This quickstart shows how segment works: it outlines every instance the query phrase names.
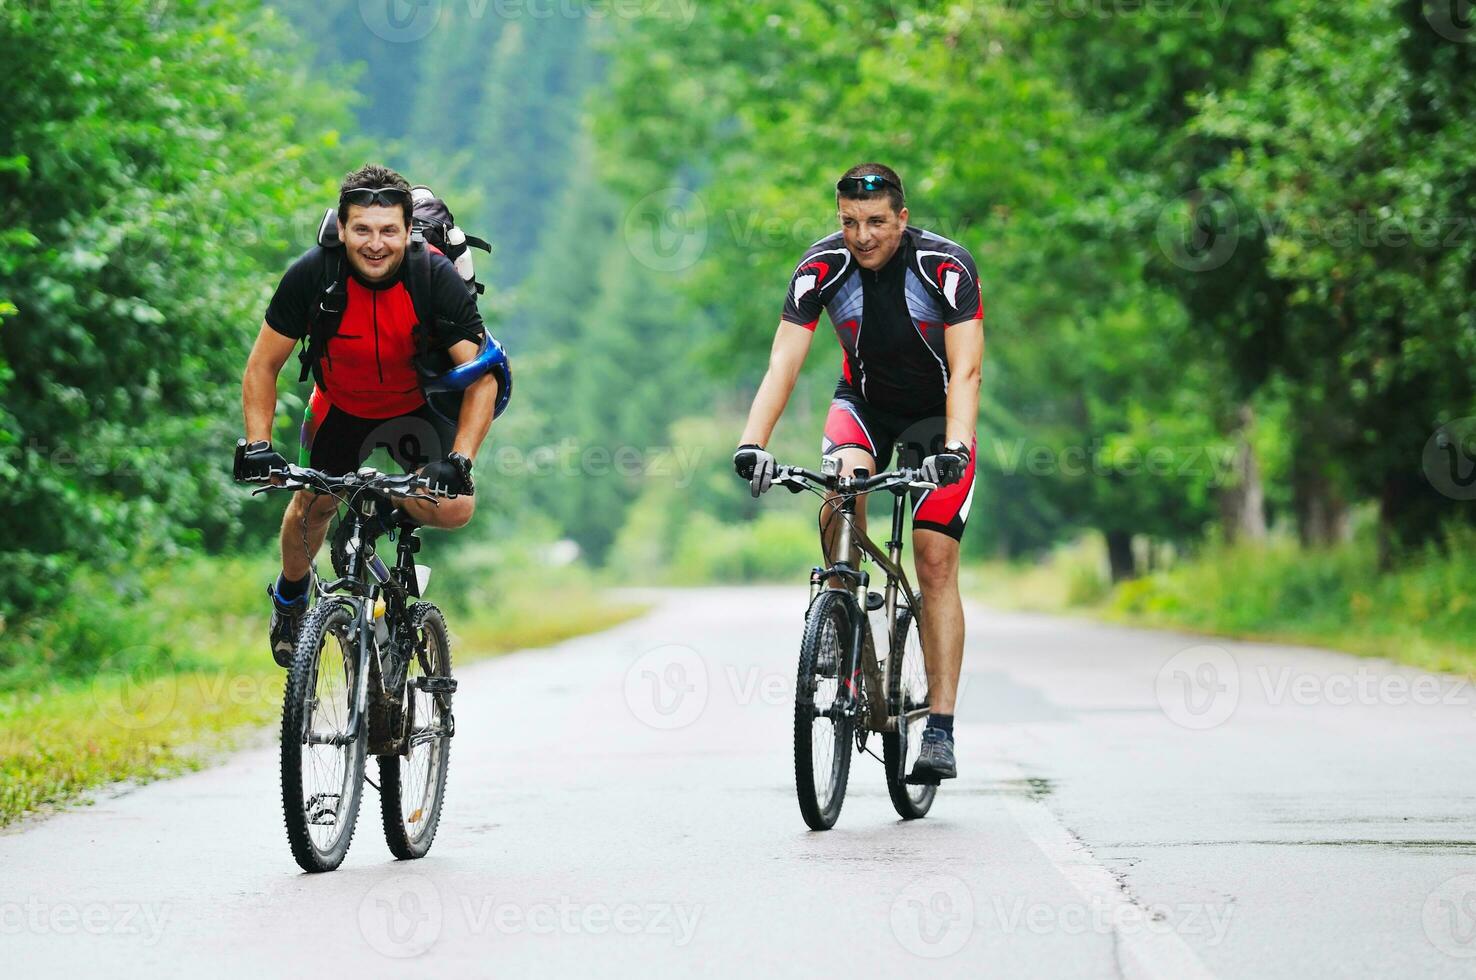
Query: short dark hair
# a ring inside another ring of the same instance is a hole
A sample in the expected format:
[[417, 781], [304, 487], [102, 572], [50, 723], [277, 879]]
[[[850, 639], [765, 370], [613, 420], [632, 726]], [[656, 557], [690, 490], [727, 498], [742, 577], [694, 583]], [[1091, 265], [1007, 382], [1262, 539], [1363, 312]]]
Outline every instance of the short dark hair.
[[842, 198], [849, 200], [871, 200], [886, 196], [893, 211], [899, 213], [905, 203], [905, 195], [902, 180], [894, 170], [882, 164], [876, 163], [863, 163], [852, 167], [843, 175], [842, 179], [874, 175], [883, 177], [893, 185], [871, 192], [860, 189], [845, 192], [837, 191], [837, 206]]
[[347, 222], [348, 207], [342, 200], [343, 195], [349, 191], [362, 188], [375, 188], [394, 187], [404, 190], [407, 196], [403, 209], [405, 226], [408, 230], [412, 225], [413, 205], [409, 197], [412, 188], [406, 179], [396, 171], [380, 164], [369, 163], [345, 176], [340, 186], [340, 202], [338, 208], [338, 218], [341, 226]]

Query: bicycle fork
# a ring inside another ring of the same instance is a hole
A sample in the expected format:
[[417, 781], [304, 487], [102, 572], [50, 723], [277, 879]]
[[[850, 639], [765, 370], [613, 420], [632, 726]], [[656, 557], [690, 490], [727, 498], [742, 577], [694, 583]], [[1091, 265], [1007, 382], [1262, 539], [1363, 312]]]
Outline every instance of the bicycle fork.
[[[360, 735], [367, 704], [369, 661], [369, 641], [372, 634], [372, 622], [367, 618], [370, 614], [364, 604], [357, 603], [355, 629], [358, 636], [356, 659], [355, 689], [348, 719], [344, 731], [325, 736], [313, 732], [313, 711], [305, 712], [303, 719], [303, 731], [301, 737], [303, 744], [352, 745]], [[315, 666], [313, 682], [315, 687], [317, 679]]]

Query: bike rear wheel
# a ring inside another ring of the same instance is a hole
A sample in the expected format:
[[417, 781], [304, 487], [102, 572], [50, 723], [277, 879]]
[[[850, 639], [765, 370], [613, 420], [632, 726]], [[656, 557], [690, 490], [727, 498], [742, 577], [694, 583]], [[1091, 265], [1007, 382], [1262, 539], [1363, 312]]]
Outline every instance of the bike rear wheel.
[[440, 609], [424, 601], [411, 607], [410, 620], [416, 648], [407, 671], [403, 722], [410, 747], [406, 756], [379, 756], [381, 808], [386, 840], [393, 855], [402, 860], [422, 858], [430, 849], [438, 827], [447, 778], [452, 720], [450, 694], [425, 692], [416, 687], [417, 677], [451, 678], [451, 655], [448, 631]]
[[905, 781], [921, 750], [922, 734], [927, 722], [927, 712], [921, 712], [909, 722], [906, 718], [907, 713], [926, 708], [929, 702], [928, 678], [922, 652], [918, 612], [899, 604], [891, 652], [892, 664], [888, 705], [889, 713], [899, 718], [897, 731], [883, 733], [883, 758], [889, 794], [896, 812], [905, 819], [915, 819], [926, 815], [934, 801], [938, 787], [934, 785], [909, 785]]
[[282, 721], [281, 774], [284, 819], [293, 857], [306, 872], [336, 870], [347, 854], [356, 824], [364, 780], [366, 741], [362, 732], [350, 740], [349, 726], [359, 681], [358, 634], [354, 611], [347, 603], [322, 602], [309, 613], [301, 626], [286, 686]]
[[[796, 787], [800, 810], [807, 825], [814, 830], [828, 830], [835, 824], [844, 801], [854, 740], [855, 714], [827, 716], [844, 690], [840, 675], [846, 672], [855, 614], [845, 592], [825, 591], [816, 598], [807, 616], [805, 632], [800, 651], [794, 721], [794, 748]], [[862, 693], [852, 692], [853, 705]]]

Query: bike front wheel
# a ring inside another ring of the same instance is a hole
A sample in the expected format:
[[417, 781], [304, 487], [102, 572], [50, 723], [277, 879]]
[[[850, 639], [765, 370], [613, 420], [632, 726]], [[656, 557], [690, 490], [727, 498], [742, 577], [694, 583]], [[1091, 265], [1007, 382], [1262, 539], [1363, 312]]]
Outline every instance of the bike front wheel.
[[847, 671], [855, 612], [845, 592], [822, 591], [811, 605], [800, 650], [794, 723], [794, 748], [796, 787], [800, 810], [807, 825], [814, 830], [828, 830], [835, 824], [843, 804], [848, 779], [856, 720], [854, 710], [840, 711], [841, 702], [854, 706], [862, 695], [859, 690], [849, 691], [840, 676]]
[[937, 785], [910, 785], [904, 782], [921, 752], [922, 734], [928, 721], [929, 686], [920, 637], [919, 610], [898, 606], [891, 652], [890, 689], [888, 693], [888, 710], [897, 720], [897, 730], [883, 734], [883, 758], [889, 794], [896, 812], [905, 819], [915, 819], [926, 815], [935, 800]]
[[408, 748], [406, 755], [379, 756], [381, 808], [386, 840], [395, 857], [402, 860], [421, 858], [429, 851], [438, 827], [447, 779], [450, 740], [453, 729], [450, 692], [425, 690], [420, 679], [448, 680], [451, 676], [450, 638], [441, 611], [432, 604], [421, 602], [410, 608], [410, 621], [414, 639], [414, 651], [407, 672], [403, 715], [404, 735]]
[[301, 627], [287, 681], [282, 719], [281, 774], [284, 819], [293, 857], [306, 872], [321, 872], [335, 870], [345, 858], [355, 829], [364, 781], [366, 738], [350, 731], [359, 679], [359, 639], [354, 611], [347, 603], [330, 601], [318, 604], [306, 617]]

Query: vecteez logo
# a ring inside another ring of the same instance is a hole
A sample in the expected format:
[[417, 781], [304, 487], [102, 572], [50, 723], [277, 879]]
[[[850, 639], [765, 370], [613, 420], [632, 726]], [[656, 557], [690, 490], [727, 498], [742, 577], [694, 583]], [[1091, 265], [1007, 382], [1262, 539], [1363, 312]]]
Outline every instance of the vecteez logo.
[[361, 20], [374, 35], [391, 43], [412, 43], [423, 39], [438, 25], [442, 11], [442, 0], [359, 0], [359, 9]]
[[1195, 190], [1167, 207], [1160, 213], [1156, 233], [1159, 245], [1165, 256], [1175, 265], [1192, 273], [1208, 272], [1223, 266], [1235, 252], [1240, 234], [1238, 210], [1229, 195], [1213, 190]]
[[952, 875], [935, 875], [910, 882], [895, 898], [889, 916], [894, 936], [901, 947], [916, 956], [927, 959], [939, 959], [955, 955], [967, 944], [974, 931], [974, 900], [970, 887], [962, 880]]
[[1476, 417], [1463, 417], [1446, 423], [1438, 428], [1426, 442], [1422, 455], [1422, 470], [1427, 479], [1436, 490], [1453, 500], [1476, 500]]
[[178, 678], [168, 651], [149, 647], [133, 647], [115, 653], [104, 662], [96, 674], [92, 686], [93, 701], [99, 715], [120, 728], [136, 731], [152, 729], [165, 722], [173, 712], [178, 694]]
[[703, 255], [709, 236], [708, 213], [704, 200], [692, 191], [679, 187], [667, 187], [645, 195], [628, 210], [623, 223], [624, 239], [631, 254], [637, 261], [652, 271], [667, 273], [680, 272], [693, 266]]
[[1204, 730], [1218, 727], [1233, 715], [1239, 702], [1241, 687], [1238, 666], [1233, 656], [1225, 649], [1211, 645], [1199, 645], [1179, 652], [1166, 661], [1156, 676], [1155, 691], [1161, 710], [1174, 723], [1192, 730]]
[[1427, 939], [1440, 951], [1453, 958], [1464, 959], [1476, 958], [1476, 874], [1461, 874], [1446, 880], [1428, 894], [1422, 912], [1422, 921]]
[[420, 875], [404, 874], [376, 883], [362, 898], [358, 912], [358, 922], [361, 934], [368, 945], [381, 955], [391, 958], [414, 958], [428, 951], [440, 937], [443, 920], [443, 908], [439, 891], [430, 879]]
[[1423, 7], [1424, 17], [1434, 31], [1444, 39], [1458, 43], [1470, 43], [1476, 39], [1476, 3], [1471, 0], [1425, 0]]
[[669, 730], [687, 727], [701, 716], [708, 700], [709, 680], [706, 662], [693, 648], [675, 644], [670, 644], [646, 651], [628, 668], [624, 683], [625, 700], [630, 710], [639, 721], [654, 729]]

